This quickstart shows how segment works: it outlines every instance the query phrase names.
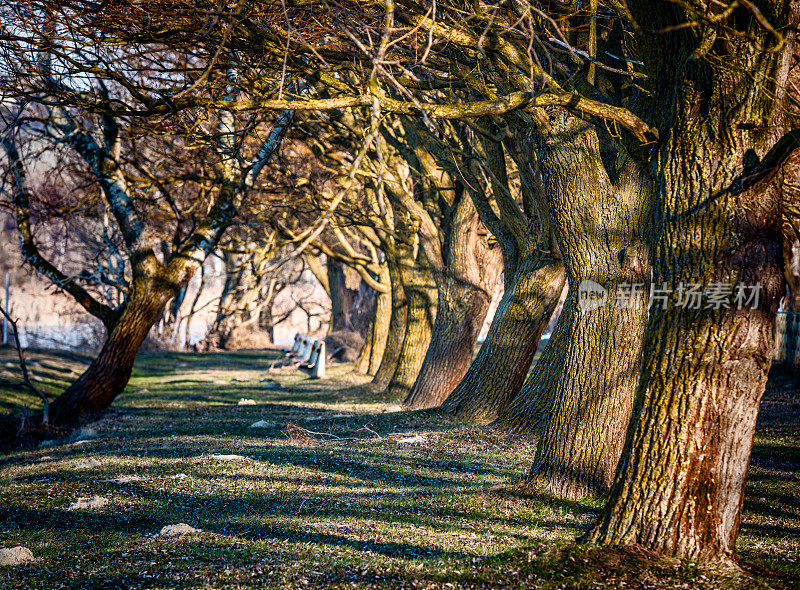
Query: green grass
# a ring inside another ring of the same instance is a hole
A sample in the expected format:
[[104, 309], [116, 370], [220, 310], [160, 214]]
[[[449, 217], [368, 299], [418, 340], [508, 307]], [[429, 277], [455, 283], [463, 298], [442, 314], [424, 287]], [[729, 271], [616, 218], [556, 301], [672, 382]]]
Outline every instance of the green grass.
[[[709, 570], [687, 563], [657, 560], [637, 551], [601, 551], [573, 544], [603, 504], [599, 499], [571, 503], [540, 494], [518, 492], [507, 484], [524, 476], [533, 454], [530, 442], [455, 422], [435, 412], [402, 412], [389, 400], [362, 391], [363, 377], [350, 375], [348, 365], [334, 365], [326, 381], [313, 381], [293, 370], [268, 371], [274, 353], [141, 355], [128, 388], [105, 417], [91, 426], [97, 434], [85, 440], [65, 441], [39, 449], [0, 456], [0, 547], [27, 546], [38, 559], [31, 565], [0, 569], [0, 588], [340, 588], [363, 587], [399, 588], [516, 587], [618, 588], [793, 587], [800, 579], [800, 422], [797, 391], [777, 378], [765, 401], [752, 461], [739, 548], [746, 574]], [[82, 369], [86, 356], [29, 353], [42, 386], [55, 393]], [[0, 384], [0, 412], [34, 400], [23, 390]], [[184, 522], [203, 532], [169, 540], [156, 535], [163, 526]], [[111, 504], [96, 510], [70, 511], [68, 506], [80, 497], [106, 496]], [[16, 377], [10, 351], [0, 351], [0, 381]], [[400, 444], [400, 438], [424, 435], [423, 445]], [[93, 458], [100, 464], [80, 471], [74, 464]], [[143, 479], [120, 484], [110, 479], [135, 474]], [[225, 462], [212, 455], [240, 455], [244, 458]], [[260, 419], [270, 427], [257, 430], [248, 427]], [[237, 405], [242, 398], [255, 400], [255, 405]]]

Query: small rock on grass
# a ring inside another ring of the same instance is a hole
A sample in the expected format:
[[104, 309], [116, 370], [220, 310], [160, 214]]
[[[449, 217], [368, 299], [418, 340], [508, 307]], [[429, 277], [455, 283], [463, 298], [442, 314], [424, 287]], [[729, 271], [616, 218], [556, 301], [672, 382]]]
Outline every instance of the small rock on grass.
[[188, 534], [194, 534], [202, 532], [202, 531], [191, 526], [185, 523], [179, 523], [177, 524], [164, 526], [157, 535], [166, 538], [173, 538]]
[[186, 479], [190, 476], [184, 473], [179, 473], [169, 476], [170, 480], [171, 479], [181, 480]]
[[74, 439], [80, 441], [96, 437], [97, 435], [97, 430], [93, 428], [85, 427], [80, 430]]
[[243, 461], [248, 459], [243, 456], [234, 454], [214, 454], [207, 457], [212, 460], [221, 461]]
[[101, 465], [101, 462], [96, 459], [86, 459], [77, 461], [73, 466], [73, 470], [81, 470], [92, 469]]
[[256, 405], [256, 401], [252, 399], [246, 398], [242, 398], [238, 401], [237, 405], [241, 406], [245, 406]]
[[264, 420], [260, 420], [260, 421], [254, 423], [249, 427], [252, 428], [268, 428], [272, 426], [272, 423]]
[[108, 481], [115, 483], [121, 484], [125, 484], [139, 482], [144, 480], [145, 478], [141, 476], [135, 475], [122, 475], [115, 478], [109, 479]]
[[88, 497], [81, 497], [68, 507], [68, 510], [90, 510], [103, 508], [111, 502], [107, 498], [100, 496]]
[[422, 444], [426, 442], [426, 437], [419, 435], [414, 435], [409, 437], [405, 437], [397, 440], [397, 444], [407, 444], [411, 445]]
[[14, 566], [34, 562], [34, 557], [32, 551], [26, 547], [18, 546], [13, 548], [6, 548], [0, 549], [0, 566]]

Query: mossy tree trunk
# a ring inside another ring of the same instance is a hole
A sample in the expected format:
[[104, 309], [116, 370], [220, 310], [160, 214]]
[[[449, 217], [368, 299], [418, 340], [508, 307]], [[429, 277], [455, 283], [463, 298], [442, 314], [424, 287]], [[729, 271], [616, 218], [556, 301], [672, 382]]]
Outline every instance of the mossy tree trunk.
[[[601, 158], [597, 135], [592, 127], [560, 110], [553, 110], [541, 133], [535, 135], [540, 169], [548, 200], [552, 225], [567, 274], [570, 291], [556, 329], [519, 395], [501, 414], [497, 423], [515, 430], [535, 433], [539, 439], [529, 479], [538, 481], [559, 497], [574, 499], [609, 490], [622, 448], [638, 379], [647, 313], [650, 269], [645, 240], [651, 209], [649, 184], [630, 159], [618, 162], [619, 169], [607, 170]], [[608, 299], [595, 306], [578, 300], [587, 285], [595, 284], [606, 290]]]
[[474, 205], [468, 196], [462, 195], [450, 222], [444, 259], [438, 272], [434, 273], [437, 289], [437, 310], [431, 341], [414, 385], [402, 405], [409, 409], [438, 407], [450, 394], [464, 376], [473, 358], [476, 343], [488, 311], [501, 267], [500, 248], [490, 246]]
[[462, 380], [442, 405], [443, 409], [461, 419], [487, 423], [493, 421], [518, 393], [528, 373], [542, 335], [556, 307], [565, 282], [565, 274], [562, 261], [533, 250], [521, 260], [500, 301], [488, 333], [479, 351]]
[[370, 385], [372, 389], [379, 391], [384, 390], [388, 385], [396, 371], [403, 346], [408, 315], [408, 305], [400, 274], [400, 264], [394, 257], [387, 256], [387, 264], [391, 288], [391, 306], [386, 344], [377, 370]]
[[[800, 21], [800, 3], [780, 0], [760, 4], [766, 18], [790, 37], [780, 51], [762, 52], [775, 40], [750, 13], [741, 14], [746, 36], [722, 33], [713, 46], [705, 46], [703, 38], [687, 33], [642, 38], [644, 60], [654, 74], [663, 73], [649, 113], [665, 138], [652, 162], [658, 182], [659, 237], [654, 250], [654, 278], [677, 292], [682, 285], [700, 284], [705, 292], [732, 289], [729, 309], [722, 305], [658, 306], [650, 315], [641, 379], [624, 451], [606, 509], [586, 538], [602, 545], [640, 545], [661, 554], [697, 560], [727, 561], [732, 558], [740, 524], [745, 480], [759, 405], [774, 352], [775, 311], [783, 291], [781, 244], [781, 204], [778, 187], [783, 162], [800, 144], [800, 131], [776, 141], [785, 128], [784, 116], [786, 81], [792, 58], [792, 31], [783, 25]], [[657, 22], [673, 22], [675, 9], [633, 2], [634, 14], [649, 14]], [[736, 299], [738, 286], [760, 286], [758, 304]], [[714, 52], [707, 60], [695, 58], [700, 50]]]
[[389, 396], [394, 399], [405, 399], [415, 382], [425, 357], [429, 345], [436, 316], [438, 294], [429, 263], [424, 253], [419, 250], [418, 260], [408, 257], [401, 259], [399, 272], [406, 302], [406, 317], [404, 334], [394, 373], [386, 389]]
[[[387, 293], [377, 292], [371, 321], [363, 348], [356, 363], [356, 371], [360, 373], [375, 376], [380, 366], [386, 348], [389, 335], [392, 311], [392, 293], [390, 289]], [[380, 266], [379, 279], [380, 284], [387, 285], [391, 282], [388, 264]]]
[[[551, 232], [544, 202], [544, 193], [534, 156], [530, 154], [525, 142], [513, 140], [515, 134], [501, 131], [492, 121], [483, 121], [497, 138], [505, 135], [508, 142], [482, 137], [484, 176], [490, 177], [490, 191], [474, 190], [482, 185], [475, 170], [463, 168], [451, 171], [466, 177], [472, 199], [483, 223], [495, 237], [502, 253], [505, 289], [486, 339], [462, 380], [442, 405], [444, 409], [463, 419], [487, 422], [495, 419], [500, 411], [516, 396], [528, 372], [542, 335], [557, 303], [565, 281], [563, 265]], [[511, 160], [518, 171], [519, 186], [509, 182], [507, 166]]]

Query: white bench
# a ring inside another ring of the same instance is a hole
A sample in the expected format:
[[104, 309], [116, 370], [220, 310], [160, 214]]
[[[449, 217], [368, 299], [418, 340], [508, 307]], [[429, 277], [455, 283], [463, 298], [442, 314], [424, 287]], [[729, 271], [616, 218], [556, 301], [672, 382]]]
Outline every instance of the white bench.
[[316, 341], [305, 335], [297, 333], [294, 338], [293, 344], [290, 350], [286, 351], [286, 355], [290, 363], [297, 365], [299, 369], [309, 374], [311, 378], [324, 378], [326, 375], [326, 349], [324, 340], [318, 340]]
[[312, 345], [310, 355], [307, 361], [300, 364], [298, 368], [303, 371], [309, 373], [310, 377], [314, 379], [319, 378], [324, 378], [326, 375], [326, 349], [324, 340], [318, 340]]

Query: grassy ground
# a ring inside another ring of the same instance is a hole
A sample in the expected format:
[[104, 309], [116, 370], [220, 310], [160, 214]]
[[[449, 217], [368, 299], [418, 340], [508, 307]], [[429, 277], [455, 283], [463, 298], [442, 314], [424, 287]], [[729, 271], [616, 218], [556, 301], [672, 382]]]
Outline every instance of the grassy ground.
[[[624, 588], [793, 587], [800, 582], [800, 414], [797, 391], [777, 376], [764, 403], [750, 471], [739, 550], [745, 574], [709, 570], [687, 563], [651, 560], [636, 551], [596, 551], [572, 543], [589, 524], [601, 505], [601, 501], [567, 502], [540, 494], [516, 492], [509, 483], [523, 476], [532, 458], [530, 443], [457, 423], [431, 412], [403, 413], [389, 401], [363, 392], [347, 365], [334, 366], [329, 380], [315, 382], [292, 370], [267, 371], [272, 355], [259, 353], [142, 355], [129, 386], [112, 411], [81, 438], [0, 457], [0, 547], [27, 546], [37, 558], [31, 565], [0, 568], [0, 588], [62, 588], [467, 587]], [[55, 391], [79, 373], [86, 357], [31, 353], [42, 386]], [[0, 351], [0, 412], [31, 400], [25, 392], [1, 383], [17, 377], [10, 351]], [[184, 522], [202, 531], [175, 539], [158, 536], [161, 527]], [[69, 509], [78, 498], [104, 496], [110, 503], [95, 509]], [[257, 421], [267, 422], [265, 428], [250, 428]]]

